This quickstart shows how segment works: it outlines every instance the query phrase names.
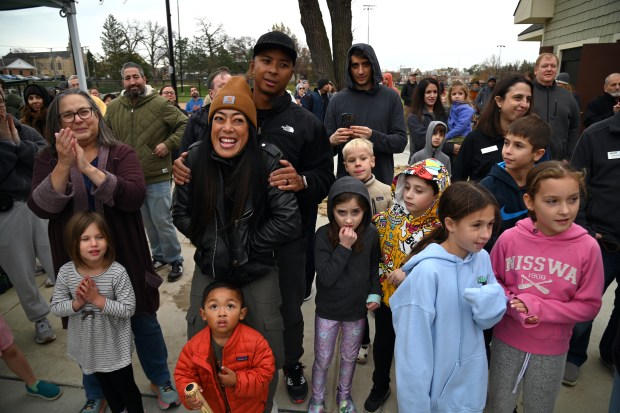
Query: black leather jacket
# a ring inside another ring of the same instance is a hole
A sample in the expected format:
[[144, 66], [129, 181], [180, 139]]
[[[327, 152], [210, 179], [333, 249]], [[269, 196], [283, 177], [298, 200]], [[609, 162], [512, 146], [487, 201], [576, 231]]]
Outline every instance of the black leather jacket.
[[[225, 228], [225, 214], [223, 179], [221, 175], [219, 185], [221, 194], [218, 198], [213, 224], [204, 230], [201, 240], [194, 243], [196, 247], [194, 259], [203, 274], [212, 276], [216, 279], [226, 279], [243, 284], [250, 282], [273, 270], [275, 266], [274, 249], [301, 236], [301, 217], [294, 193], [280, 190], [265, 183], [267, 192], [266, 209], [263, 223], [253, 224], [253, 207], [249, 199], [242, 217], [233, 227]], [[190, 232], [193, 185], [200, 184], [193, 180], [182, 186], [176, 186], [172, 210], [173, 223], [180, 232], [189, 238]], [[282, 154], [274, 145], [261, 143], [266, 170], [270, 172], [281, 167], [279, 163]], [[190, 168], [198, 162], [205, 161], [197, 158], [199, 142], [190, 147], [187, 163]], [[213, 155], [209, 161], [227, 163], [228, 161]]]

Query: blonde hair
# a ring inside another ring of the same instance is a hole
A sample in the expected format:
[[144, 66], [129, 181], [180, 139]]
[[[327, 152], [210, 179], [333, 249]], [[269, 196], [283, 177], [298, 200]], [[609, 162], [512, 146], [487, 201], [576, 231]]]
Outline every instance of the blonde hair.
[[545, 52], [546, 53], [541, 53], [536, 60], [535, 65], [535, 67], [538, 67], [542, 59], [546, 57], [553, 57], [555, 60], [557, 65], [559, 65], [559, 60], [558, 56], [553, 53]]
[[451, 84], [448, 90], [446, 98], [449, 105], [452, 105], [451, 93], [455, 87], [460, 87], [463, 89], [464, 93], [464, 102], [468, 102], [470, 101], [469, 96], [469, 89], [467, 85], [463, 82], [459, 80], [454, 80]]
[[359, 138], [355, 138], [350, 141], [344, 146], [342, 152], [343, 156], [346, 160], [347, 154], [350, 150], [357, 149], [364, 149], [368, 151], [371, 156], [374, 156], [373, 143], [366, 139]]

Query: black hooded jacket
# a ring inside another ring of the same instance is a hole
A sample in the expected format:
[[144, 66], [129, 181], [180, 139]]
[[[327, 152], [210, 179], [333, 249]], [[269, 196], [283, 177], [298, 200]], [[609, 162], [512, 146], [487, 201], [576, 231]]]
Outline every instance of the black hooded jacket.
[[347, 176], [337, 180], [332, 186], [329, 193], [327, 211], [330, 222], [334, 221], [332, 200], [338, 195], [344, 193], [353, 193], [361, 195], [367, 203], [367, 212], [360, 226], [364, 226], [363, 232], [358, 233], [358, 240], [362, 242], [363, 248], [360, 252], [345, 247], [339, 243], [333, 247], [329, 239], [329, 224], [323, 226], [318, 229], [315, 238], [315, 259], [317, 292], [316, 299], [316, 313], [319, 317], [331, 320], [344, 321], [354, 321], [366, 317], [366, 301], [369, 294], [381, 295], [378, 267], [380, 259], [380, 250], [378, 233], [376, 228], [371, 221], [370, 197], [365, 185], [357, 179]]
[[[370, 45], [361, 43], [352, 45], [347, 54], [347, 63], [345, 76], [346, 82], [346, 88], [339, 92], [330, 100], [325, 118], [325, 127], [329, 137], [338, 129], [342, 127], [342, 113], [355, 113], [357, 125], [372, 128], [372, 134], [369, 140], [374, 144], [375, 166], [372, 171], [376, 178], [387, 185], [391, 184], [394, 173], [394, 163], [393, 154], [403, 152], [407, 144], [407, 136], [402, 103], [398, 94], [381, 84], [382, 74], [375, 52]], [[372, 69], [373, 87], [369, 90], [358, 90], [350, 74], [350, 65], [352, 53], [356, 49], [361, 50], [371, 63]], [[333, 149], [338, 156], [337, 177], [346, 175], [343, 163], [342, 151], [343, 145], [339, 145]]]
[[279, 148], [282, 153], [282, 159], [289, 161], [300, 175], [305, 176], [309, 187], [296, 193], [304, 227], [306, 220], [313, 208], [325, 198], [334, 179], [333, 168], [333, 159], [329, 141], [325, 133], [325, 129], [319, 120], [310, 112], [292, 102], [287, 92], [285, 95], [274, 98], [270, 109], [257, 109], [259, 142], [268, 142]]

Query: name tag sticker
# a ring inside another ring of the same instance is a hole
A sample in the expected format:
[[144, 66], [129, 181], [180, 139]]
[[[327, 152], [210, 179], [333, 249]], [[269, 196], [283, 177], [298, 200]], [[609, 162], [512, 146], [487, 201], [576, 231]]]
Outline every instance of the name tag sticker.
[[613, 159], [620, 159], [620, 151], [611, 151], [613, 152], [608, 152], [608, 159], [612, 160]]
[[482, 154], [486, 154], [491, 152], [498, 151], [498, 149], [497, 145], [492, 145], [494, 146], [485, 147], [487, 148], [482, 148], [481, 151]]

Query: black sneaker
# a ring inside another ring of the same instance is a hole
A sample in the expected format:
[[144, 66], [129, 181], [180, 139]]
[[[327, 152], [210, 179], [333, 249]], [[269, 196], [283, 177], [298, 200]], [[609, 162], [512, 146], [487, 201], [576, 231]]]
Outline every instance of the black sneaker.
[[286, 382], [287, 393], [292, 402], [297, 404], [305, 402], [308, 392], [308, 385], [303, 373], [304, 366], [299, 362], [291, 366], [284, 366], [284, 375]]
[[383, 409], [383, 404], [391, 394], [391, 390], [389, 387], [384, 391], [382, 391], [375, 386], [373, 386], [369, 395], [364, 404], [364, 408], [366, 413], [380, 413]]
[[171, 269], [169, 273], [167, 278], [168, 282], [174, 282], [180, 279], [182, 275], [183, 271], [182, 261], [176, 261], [171, 264]]
[[171, 264], [165, 262], [158, 259], [153, 258], [153, 265], [155, 270], [157, 271]]

